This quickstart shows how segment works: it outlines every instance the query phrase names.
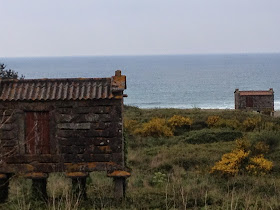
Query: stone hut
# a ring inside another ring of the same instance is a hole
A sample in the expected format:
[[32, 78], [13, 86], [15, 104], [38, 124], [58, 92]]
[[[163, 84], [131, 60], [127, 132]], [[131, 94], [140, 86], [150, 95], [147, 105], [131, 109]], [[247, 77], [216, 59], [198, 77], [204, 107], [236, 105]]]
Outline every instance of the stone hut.
[[267, 91], [241, 91], [237, 88], [234, 93], [235, 97], [235, 109], [236, 109], [261, 112], [261, 113], [273, 115], [274, 109], [274, 92], [272, 88], [271, 88]]
[[85, 181], [90, 172], [97, 171], [106, 171], [108, 176], [114, 178], [115, 188], [115, 196], [120, 197], [124, 196], [125, 179], [130, 175], [129, 171], [125, 166], [125, 161], [123, 131], [123, 92], [126, 88], [126, 76], [122, 75], [118, 69], [113, 77], [107, 78], [82, 78], [60, 79], [25, 79], [21, 80], [11, 79], [0, 80], [0, 117], [1, 121], [0, 130], [0, 192], [0, 201], [4, 201], [7, 197], [8, 185], [8, 179], [14, 174], [19, 174], [33, 181], [33, 189], [37, 189], [46, 198], [46, 186], [48, 174], [54, 172], [65, 172], [66, 176], [72, 178], [73, 183], [81, 185], [85, 196]]

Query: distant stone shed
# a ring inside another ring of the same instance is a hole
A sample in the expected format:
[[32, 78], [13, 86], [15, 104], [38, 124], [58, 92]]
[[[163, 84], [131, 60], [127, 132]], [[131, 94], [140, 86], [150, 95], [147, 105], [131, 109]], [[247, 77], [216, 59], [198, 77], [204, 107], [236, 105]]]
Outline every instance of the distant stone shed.
[[267, 91], [241, 91], [237, 88], [234, 93], [235, 97], [235, 109], [253, 111], [261, 112], [262, 113], [269, 114], [273, 115], [274, 109], [274, 92], [272, 88], [271, 88]]
[[[59, 79], [31, 79], [17, 80], [13, 79], [0, 81], [0, 117], [1, 121], [0, 132], [0, 152], [1, 156], [0, 167], [0, 190], [6, 192], [9, 177], [14, 174], [20, 174], [33, 180], [33, 184], [38, 186], [46, 197], [46, 180], [50, 172], [63, 172], [75, 182], [85, 185], [85, 180], [89, 172], [96, 171], [106, 171], [108, 176], [114, 178], [115, 184], [115, 195], [120, 198], [124, 192], [124, 182], [129, 173], [125, 166], [125, 161], [123, 130], [123, 92], [126, 88], [126, 78], [119, 69], [114, 76], [106, 78], [81, 78]], [[3, 193], [0, 196], [0, 201], [7, 199]]]

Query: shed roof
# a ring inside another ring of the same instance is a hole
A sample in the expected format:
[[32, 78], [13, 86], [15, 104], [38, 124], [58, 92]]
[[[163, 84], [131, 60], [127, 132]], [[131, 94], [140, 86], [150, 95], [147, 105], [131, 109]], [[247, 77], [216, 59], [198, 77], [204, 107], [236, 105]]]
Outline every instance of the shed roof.
[[80, 100], [103, 99], [110, 99], [114, 98], [114, 92], [123, 91], [126, 87], [126, 80], [125, 76], [121, 75], [120, 71], [116, 71], [116, 76], [109, 78], [78, 78], [56, 79], [28, 79], [18, 80], [14, 79], [8, 80], [4, 80], [0, 81], [0, 101], [14, 101], [31, 100], [33, 101], [38, 100], [42, 101], [53, 100]]
[[242, 96], [262, 96], [273, 95], [273, 91], [239, 91], [241, 97]]

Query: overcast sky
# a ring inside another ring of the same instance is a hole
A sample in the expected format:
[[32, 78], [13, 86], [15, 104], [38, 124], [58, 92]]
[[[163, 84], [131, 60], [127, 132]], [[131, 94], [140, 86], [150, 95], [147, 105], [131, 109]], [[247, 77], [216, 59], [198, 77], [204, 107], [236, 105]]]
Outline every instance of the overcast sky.
[[0, 39], [0, 57], [37, 56], [112, 55], [140, 55], [163, 54], [196, 54], [219, 53], [255, 53], [280, 52], [280, 0], [137, 0], [12, 0], [0, 0], [0, 24], [1, 28]]

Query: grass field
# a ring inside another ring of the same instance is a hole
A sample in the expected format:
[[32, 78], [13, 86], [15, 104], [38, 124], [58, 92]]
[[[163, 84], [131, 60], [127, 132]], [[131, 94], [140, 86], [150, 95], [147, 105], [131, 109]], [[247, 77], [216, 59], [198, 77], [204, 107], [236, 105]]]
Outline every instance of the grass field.
[[[127, 166], [132, 169], [132, 176], [128, 179], [126, 199], [122, 203], [114, 202], [112, 191], [112, 180], [106, 177], [106, 173], [91, 173], [87, 183], [87, 189], [88, 199], [84, 201], [72, 195], [71, 190], [70, 180], [65, 178], [63, 174], [52, 174], [48, 181], [48, 194], [50, 198], [48, 202], [36, 201], [32, 198], [30, 191], [31, 182], [18, 177], [12, 177], [10, 187], [10, 196], [8, 202], [0, 206], [3, 209], [148, 209], [280, 209], [280, 118], [251, 113], [232, 110], [170, 109], [141, 109], [134, 107], [125, 107], [125, 136], [127, 155]], [[241, 149], [248, 155], [239, 162], [234, 173], [229, 173], [225, 170], [216, 171], [216, 173], [209, 173], [214, 165], [227, 153], [231, 152], [238, 147], [235, 139], [247, 139]], [[248, 169], [253, 157], [263, 155], [265, 161], [274, 163], [272, 169], [260, 167], [264, 165], [257, 165], [254, 171]]]

